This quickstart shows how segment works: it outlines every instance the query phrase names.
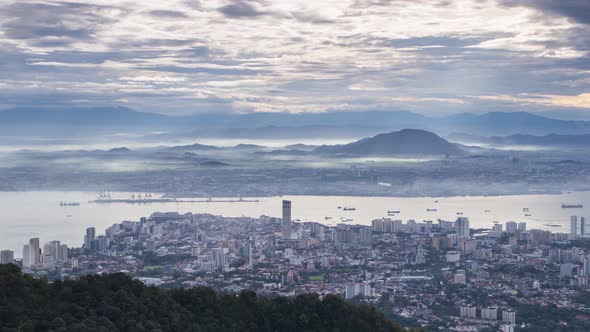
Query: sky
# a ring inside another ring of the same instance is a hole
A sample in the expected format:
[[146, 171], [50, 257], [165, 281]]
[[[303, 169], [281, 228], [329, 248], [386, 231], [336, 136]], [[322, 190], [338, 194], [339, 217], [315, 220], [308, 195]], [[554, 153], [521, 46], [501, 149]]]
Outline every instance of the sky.
[[407, 110], [433, 115], [461, 112], [530, 111], [562, 118], [590, 119], [590, 0], [266, 0], [198, 0], [136, 1], [114, 0], [58, 1], [0, 0], [0, 109], [19, 107], [63, 107], [124, 106], [144, 111], [177, 114], [224, 112], [316, 112], [357, 110]]

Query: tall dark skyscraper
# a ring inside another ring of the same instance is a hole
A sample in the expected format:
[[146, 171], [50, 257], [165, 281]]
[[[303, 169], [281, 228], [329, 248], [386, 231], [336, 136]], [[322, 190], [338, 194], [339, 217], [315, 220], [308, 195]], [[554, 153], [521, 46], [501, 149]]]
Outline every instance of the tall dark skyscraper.
[[291, 227], [292, 223], [291, 218], [291, 201], [287, 200], [283, 200], [282, 203], [282, 224], [283, 238], [288, 239], [291, 237]]
[[92, 242], [95, 238], [96, 231], [94, 227], [90, 227], [86, 229], [86, 234], [84, 238], [84, 248], [88, 250], [92, 249]]
[[42, 261], [41, 260], [40, 241], [39, 238], [31, 238], [29, 242], [30, 247], [31, 245], [32, 255], [32, 260], [33, 264], [38, 264]]

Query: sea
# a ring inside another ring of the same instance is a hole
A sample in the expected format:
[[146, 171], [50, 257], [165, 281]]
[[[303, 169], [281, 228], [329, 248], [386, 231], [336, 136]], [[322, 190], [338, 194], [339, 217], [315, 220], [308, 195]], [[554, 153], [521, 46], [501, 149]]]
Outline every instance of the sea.
[[[98, 193], [90, 192], [29, 191], [25, 192], [0, 192], [0, 249], [12, 249], [17, 257], [22, 257], [22, 247], [30, 238], [39, 237], [42, 244], [56, 239], [72, 247], [79, 247], [83, 242], [86, 227], [95, 227], [98, 235], [113, 224], [127, 220], [136, 221], [155, 212], [206, 213], [234, 217], [245, 216], [252, 217], [267, 216], [280, 217], [282, 212], [281, 200], [292, 200], [292, 218], [296, 221], [312, 221], [332, 225], [340, 223], [370, 225], [373, 219], [386, 218], [421, 221], [454, 220], [459, 216], [469, 217], [471, 228], [491, 228], [495, 222], [503, 223], [508, 221], [527, 222], [527, 229], [541, 229], [567, 233], [571, 215], [590, 217], [590, 192], [572, 192], [550, 195], [478, 196], [450, 197], [363, 197], [341, 196], [284, 196], [249, 198], [259, 200], [255, 202], [185, 202], [132, 204], [122, 203], [90, 203], [97, 198]], [[110, 193], [112, 198], [127, 199], [139, 193], [116, 192]], [[583, 208], [562, 208], [561, 204], [582, 204]], [[78, 202], [80, 206], [60, 206], [60, 202]], [[400, 211], [389, 216], [388, 211]]]

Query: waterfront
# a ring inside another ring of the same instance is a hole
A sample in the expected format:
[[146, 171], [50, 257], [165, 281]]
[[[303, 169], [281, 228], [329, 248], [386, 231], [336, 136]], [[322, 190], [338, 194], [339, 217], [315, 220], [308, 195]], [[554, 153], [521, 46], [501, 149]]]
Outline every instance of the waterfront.
[[[570, 215], [590, 216], [590, 192], [579, 192], [556, 195], [539, 195], [427, 198], [324, 196], [291, 196], [258, 198], [260, 202], [187, 202], [136, 204], [115, 203], [111, 204], [93, 204], [87, 202], [96, 198], [97, 193], [87, 192], [0, 192], [0, 201], [3, 207], [0, 211], [0, 247], [13, 250], [20, 257], [23, 244], [31, 237], [40, 237], [42, 242], [57, 240], [75, 247], [80, 246], [86, 227], [94, 226], [100, 234], [108, 227], [123, 220], [137, 220], [154, 212], [166, 212], [170, 211], [204, 213], [236, 217], [243, 216], [257, 217], [261, 215], [281, 216], [281, 199], [290, 199], [293, 203], [293, 218], [303, 221], [313, 221], [334, 225], [344, 219], [353, 219], [347, 223], [369, 225], [373, 219], [387, 217], [387, 211], [396, 210], [401, 212], [389, 218], [406, 220], [413, 219], [417, 221], [442, 219], [455, 221], [458, 211], [471, 220], [471, 228], [490, 227], [494, 221], [504, 222], [512, 220], [526, 222], [529, 228], [545, 229], [555, 232], [569, 232], [569, 219]], [[563, 203], [584, 205], [583, 209], [561, 209]], [[132, 193], [111, 193], [113, 198], [127, 199]], [[81, 202], [81, 206], [59, 206], [60, 201]], [[355, 211], [345, 211], [337, 207], [355, 207]], [[528, 208], [530, 216], [526, 216], [522, 208]], [[554, 228], [548, 224], [562, 225]], [[434, 208], [438, 211], [426, 211]]]

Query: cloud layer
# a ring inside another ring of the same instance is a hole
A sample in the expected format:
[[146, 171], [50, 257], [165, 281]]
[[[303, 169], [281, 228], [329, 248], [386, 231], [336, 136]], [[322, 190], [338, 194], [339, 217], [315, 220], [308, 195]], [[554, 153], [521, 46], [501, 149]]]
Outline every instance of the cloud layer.
[[466, 111], [525, 110], [560, 114], [564, 117], [590, 117], [590, 6], [586, 0], [453, 0], [321, 0], [317, 1], [273, 0], [202, 1], [192, 0], [146, 1], [92, 0], [83, 2], [18, 0], [0, 3], [0, 108], [20, 106], [68, 106], [123, 105], [139, 109], [172, 114], [202, 112], [317, 112], [335, 110], [376, 110], [405, 109], [431, 114]]

